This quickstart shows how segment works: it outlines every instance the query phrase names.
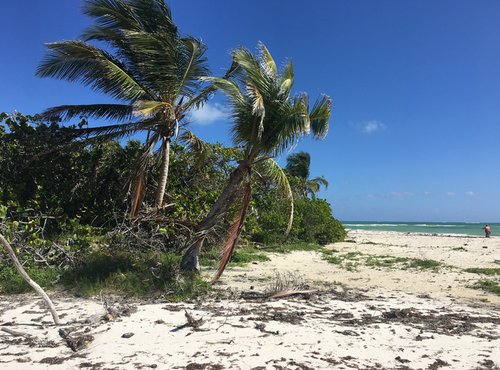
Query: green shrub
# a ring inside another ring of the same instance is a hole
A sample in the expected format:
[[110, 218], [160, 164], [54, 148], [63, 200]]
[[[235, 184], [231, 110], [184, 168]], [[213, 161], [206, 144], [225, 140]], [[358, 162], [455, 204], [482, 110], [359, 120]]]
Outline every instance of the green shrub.
[[498, 282], [491, 280], [480, 280], [471, 287], [474, 289], [478, 289], [482, 290], [499, 295], [500, 295], [500, 285]]
[[[29, 292], [34, 290], [32, 289], [21, 276], [17, 270], [12, 266], [5, 265], [0, 268], [0, 294], [15, 294]], [[62, 271], [60, 269], [48, 268], [29, 267], [24, 269], [31, 278], [43, 288], [49, 288], [54, 287], [54, 282], [56, 284]]]

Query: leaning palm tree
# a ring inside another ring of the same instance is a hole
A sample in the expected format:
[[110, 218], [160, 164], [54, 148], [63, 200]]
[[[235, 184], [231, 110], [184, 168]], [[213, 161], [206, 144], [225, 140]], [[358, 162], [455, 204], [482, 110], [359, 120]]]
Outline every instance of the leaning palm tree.
[[[67, 120], [77, 117], [112, 120], [114, 124], [91, 128], [84, 128], [73, 131], [74, 137], [109, 139], [123, 138], [140, 131], [147, 132], [144, 154], [139, 161], [133, 186], [132, 216], [137, 213], [145, 188], [145, 175], [153, 150], [158, 149], [162, 163], [155, 200], [156, 207], [162, 207], [168, 175], [171, 140], [185, 124], [184, 118], [190, 109], [204, 103], [211, 88], [204, 88], [199, 78], [208, 75], [207, 60], [204, 55], [206, 48], [202, 42], [192, 37], [181, 37], [172, 19], [171, 11], [163, 0], [85, 0], [83, 12], [94, 19], [94, 23], [82, 34], [82, 40], [47, 43], [48, 52], [36, 71], [38, 76], [75, 81], [118, 100], [122, 104], [66, 105], [50, 108], [43, 113], [46, 118], [56, 117]], [[197, 140], [194, 135], [186, 131], [183, 138], [193, 143]], [[104, 43], [105, 49], [90, 45], [89, 40]]]
[[313, 199], [316, 199], [316, 194], [320, 189], [321, 185], [328, 189], [328, 181], [322, 176], [309, 179], [310, 173], [310, 160], [311, 162], [310, 154], [304, 151], [292, 154], [287, 157], [286, 169], [289, 174], [298, 178], [300, 182], [298, 192], [304, 197], [310, 194]]
[[[238, 196], [243, 193], [236, 217], [228, 232], [228, 237], [224, 244], [222, 258], [214, 280], [219, 278], [231, 256], [244, 223], [252, 192], [252, 174], [272, 177], [286, 192], [293, 205], [292, 193], [285, 173], [272, 158], [281, 154], [303, 136], [312, 132], [316, 138], [323, 138], [327, 135], [331, 106], [330, 97], [321, 96], [310, 110], [307, 94], [292, 96], [291, 91], [294, 77], [292, 63], [288, 62], [279, 74], [275, 62], [265, 45], [259, 44], [259, 56], [253, 55], [248, 49], [240, 48], [233, 51], [233, 64], [236, 69], [229, 78], [206, 78], [226, 94], [230, 104], [233, 123], [232, 134], [234, 143], [242, 148], [243, 156], [235, 170], [231, 174], [227, 185], [205, 219], [197, 226], [195, 235], [189, 242], [181, 263], [182, 270], [199, 271], [199, 254], [205, 239], [211, 230], [226, 213]], [[288, 228], [289, 232], [292, 219], [290, 218]]]

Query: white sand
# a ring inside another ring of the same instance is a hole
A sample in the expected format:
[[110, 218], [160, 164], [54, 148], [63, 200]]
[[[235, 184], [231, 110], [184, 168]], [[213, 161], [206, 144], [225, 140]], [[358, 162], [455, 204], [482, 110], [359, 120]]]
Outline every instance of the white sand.
[[[494, 260], [499, 258], [500, 238], [489, 239], [406, 235], [393, 233], [351, 232], [349, 238], [357, 243], [339, 243], [331, 246], [341, 255], [351, 252], [362, 252], [361, 258], [344, 261], [352, 264], [352, 271], [326, 262], [316, 252], [296, 252], [284, 255], [271, 255], [271, 261], [227, 270], [217, 286], [221, 299], [215, 294], [192, 303], [172, 304], [140, 304], [130, 316], [92, 325], [69, 325], [88, 332], [96, 338], [87, 347], [75, 353], [65, 345], [56, 328], [50, 325], [50, 316], [33, 295], [0, 297], [0, 327], [28, 333], [36, 339], [32, 347], [25, 340], [0, 331], [0, 369], [136, 369], [140, 368], [177, 369], [363, 369], [376, 368], [437, 369], [447, 364], [446, 369], [497, 369], [500, 364], [500, 300], [498, 296], [469, 288], [475, 282], [485, 276], [460, 271], [468, 267], [500, 267]], [[312, 288], [323, 289], [321, 294], [262, 302], [239, 299], [239, 291], [264, 290], [273, 274], [292, 271], [307, 281]], [[395, 256], [438, 260], [449, 266], [435, 272], [415, 269], [373, 268], [363, 265], [367, 254]], [[65, 321], [81, 320], [104, 312], [99, 300], [74, 298], [55, 295], [54, 300]], [[196, 332], [190, 327], [174, 329], [186, 323], [184, 310], [205, 321]], [[121, 338], [127, 332], [135, 333], [131, 338]], [[489, 276], [490, 280], [500, 281], [499, 276]]]

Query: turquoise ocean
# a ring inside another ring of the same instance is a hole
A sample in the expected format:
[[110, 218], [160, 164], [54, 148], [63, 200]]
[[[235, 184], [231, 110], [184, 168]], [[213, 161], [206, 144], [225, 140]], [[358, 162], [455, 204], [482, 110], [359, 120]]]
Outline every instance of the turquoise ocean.
[[[440, 222], [384, 222], [362, 221], [342, 221], [346, 229], [353, 230], [391, 231], [407, 233], [444, 234], [456, 234], [476, 236], [484, 236], [485, 234], [483, 228], [486, 223], [462, 223]], [[489, 223], [491, 230], [491, 236], [500, 236], [500, 223]]]

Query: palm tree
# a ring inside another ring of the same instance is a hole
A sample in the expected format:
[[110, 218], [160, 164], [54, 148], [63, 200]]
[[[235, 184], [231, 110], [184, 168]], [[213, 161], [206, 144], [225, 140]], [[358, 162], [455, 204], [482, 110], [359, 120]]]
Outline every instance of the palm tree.
[[[229, 78], [205, 78], [226, 94], [230, 104], [233, 123], [232, 134], [234, 143], [242, 148], [243, 157], [231, 175], [228, 183], [205, 219], [197, 226], [195, 235], [189, 242], [181, 263], [182, 270], [199, 271], [199, 254], [206, 236], [242, 192], [242, 201], [235, 220], [228, 230], [228, 237], [223, 248], [223, 255], [214, 280], [219, 278], [230, 258], [242, 229], [251, 198], [252, 188], [251, 175], [270, 176], [286, 193], [293, 206], [292, 193], [285, 173], [272, 158], [281, 154], [303, 136], [312, 132], [316, 138], [323, 138], [327, 135], [332, 100], [326, 96], [319, 98], [310, 110], [307, 94], [291, 95], [294, 76], [292, 63], [288, 62], [279, 74], [275, 62], [265, 45], [259, 44], [259, 56], [253, 55], [249, 50], [242, 48], [234, 50], [232, 54], [235, 70]], [[288, 232], [291, 227], [292, 218], [289, 219]]]
[[309, 179], [310, 173], [310, 154], [304, 151], [292, 154], [287, 157], [287, 162], [286, 169], [289, 174], [300, 179], [300, 186], [299, 191], [302, 196], [306, 197], [309, 193], [314, 200], [316, 198], [316, 194], [320, 189], [321, 185], [328, 189], [328, 181], [322, 176]]
[[[152, 152], [158, 149], [162, 164], [156, 193], [155, 206], [162, 207], [168, 175], [171, 140], [186, 123], [184, 119], [190, 109], [203, 103], [213, 89], [209, 87], [204, 89], [200, 78], [209, 74], [205, 55], [206, 47], [202, 42], [192, 37], [181, 37], [172, 19], [171, 11], [163, 0], [85, 0], [83, 12], [94, 19], [94, 23], [82, 34], [83, 41], [65, 41], [46, 44], [48, 52], [37, 69], [37, 76], [50, 77], [78, 82], [118, 100], [122, 104], [66, 105], [50, 108], [43, 113], [46, 118], [58, 117], [64, 120], [80, 117], [113, 120], [116, 124], [73, 130], [74, 137], [109, 139], [126, 137], [140, 131], [147, 132], [145, 151], [138, 164], [133, 187], [132, 216], [137, 214], [145, 189], [145, 175]], [[192, 144], [198, 140], [192, 133], [186, 131], [183, 138]], [[90, 45], [89, 40], [104, 43], [106, 49]]]

